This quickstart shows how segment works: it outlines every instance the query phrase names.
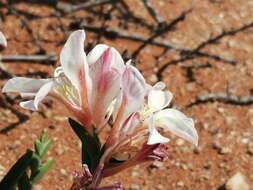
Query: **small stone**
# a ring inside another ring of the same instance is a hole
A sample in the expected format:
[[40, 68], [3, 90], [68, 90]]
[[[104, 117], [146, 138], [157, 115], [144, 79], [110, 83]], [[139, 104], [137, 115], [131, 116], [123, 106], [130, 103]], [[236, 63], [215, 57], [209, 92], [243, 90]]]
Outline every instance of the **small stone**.
[[252, 155], [253, 155], [253, 143], [249, 143], [247, 147], [247, 154]]
[[178, 181], [176, 184], [177, 187], [184, 187], [185, 185], [183, 181]]
[[225, 108], [219, 107], [218, 110], [219, 113], [224, 113], [225, 110], [223, 109]]
[[178, 146], [181, 146], [186, 142], [182, 139], [178, 139], [177, 138], [176, 143]]
[[139, 185], [135, 184], [133, 184], [130, 186], [130, 190], [140, 190], [141, 189]]
[[249, 139], [247, 138], [242, 138], [241, 141], [242, 144], [248, 144], [249, 143]]
[[156, 186], [156, 189], [160, 190], [164, 190], [165, 189], [163, 185], [159, 184]]
[[211, 168], [211, 164], [212, 163], [208, 162], [203, 165], [204, 169], [209, 170]]
[[245, 176], [239, 172], [237, 173], [228, 180], [225, 186], [226, 188], [226, 190], [248, 190], [250, 189], [249, 185], [246, 181]]
[[33, 188], [33, 190], [43, 190], [43, 189], [42, 185], [34, 185]]
[[155, 161], [149, 166], [152, 168], [161, 168], [163, 166], [163, 162], [159, 161]]
[[57, 147], [56, 152], [58, 156], [59, 154], [59, 156], [64, 154], [65, 152], [65, 148], [61, 145]]
[[134, 171], [131, 173], [132, 177], [136, 177], [140, 176], [139, 172], [135, 171]]
[[157, 75], [153, 74], [149, 76], [151, 77], [147, 78], [151, 81], [149, 82], [155, 83], [159, 80], [158, 79]]
[[21, 145], [21, 141], [17, 140], [15, 140], [9, 147], [10, 150], [16, 149]]
[[60, 173], [64, 176], [68, 176], [67, 171], [64, 169], [60, 169]]
[[43, 112], [46, 118], [50, 118], [49, 119], [53, 117], [53, 112], [49, 109], [45, 109], [47, 110], [43, 110], [45, 111]]
[[203, 126], [203, 127], [206, 131], [207, 129], [208, 131], [209, 125], [208, 123], [204, 123]]
[[231, 153], [232, 152], [230, 148], [228, 147], [224, 147], [220, 149], [222, 150], [219, 151], [219, 153], [224, 155], [227, 154]]
[[223, 155], [231, 153], [233, 151], [228, 147], [223, 147], [220, 143], [216, 142], [212, 145], [214, 146], [212, 147], [218, 151], [218, 153]]

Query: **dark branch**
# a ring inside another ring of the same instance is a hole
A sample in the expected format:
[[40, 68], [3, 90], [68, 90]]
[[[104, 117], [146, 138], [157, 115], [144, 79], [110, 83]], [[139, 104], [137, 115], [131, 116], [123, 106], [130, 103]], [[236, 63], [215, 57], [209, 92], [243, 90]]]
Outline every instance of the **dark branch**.
[[188, 105], [187, 106], [187, 107], [191, 107], [192, 106], [209, 102], [213, 102], [217, 101], [218, 102], [222, 102], [227, 104], [240, 105], [249, 105], [253, 104], [253, 96], [244, 96], [240, 97], [233, 95], [232, 95], [225, 93], [211, 93], [206, 95], [200, 96], [198, 96], [196, 100], [192, 103]]
[[228, 31], [224, 31], [220, 34], [218, 34], [218, 35], [208, 39], [208, 40], [205, 41], [200, 44], [193, 50], [191, 51], [196, 52], [202, 49], [208, 45], [213, 44], [220, 40], [221, 39], [226, 36], [232, 36], [238, 33], [239, 32], [245, 31], [246, 30], [252, 27], [253, 27], [253, 22], [251, 22], [249, 23], [244, 25], [236, 29], [233, 29]]
[[94, 0], [96, 1], [92, 0], [94, 1], [90, 1], [78, 4], [79, 5], [73, 5], [69, 3], [58, 2], [56, 6], [57, 10], [61, 11], [67, 14], [69, 14], [82, 9], [86, 9], [94, 7], [103, 5], [109, 3], [111, 3], [116, 0]]
[[157, 11], [153, 8], [149, 0], [143, 0], [143, 3], [145, 7], [154, 20], [159, 24], [157, 25], [160, 25], [166, 22], [164, 20], [162, 17], [161, 18]]
[[41, 63], [46, 64], [44, 63], [52, 64], [56, 62], [57, 60], [57, 56], [55, 55], [3, 55], [0, 57], [0, 61], [5, 62], [28, 62]]
[[[152, 44], [153, 40], [166, 32], [170, 31], [170, 30], [174, 29], [174, 28], [178, 23], [183, 21], [185, 18], [187, 14], [191, 12], [191, 10], [187, 10], [187, 11], [182, 12], [179, 16], [173, 19], [170, 23], [166, 23], [155, 33], [147, 39], [146, 40], [146, 41], [135, 50], [132, 55], [133, 58], [136, 58], [137, 56], [144, 47], [148, 44]], [[169, 46], [166, 48], [172, 48], [171, 46], [169, 47]], [[178, 48], [174, 48], [172, 49], [176, 49]]]

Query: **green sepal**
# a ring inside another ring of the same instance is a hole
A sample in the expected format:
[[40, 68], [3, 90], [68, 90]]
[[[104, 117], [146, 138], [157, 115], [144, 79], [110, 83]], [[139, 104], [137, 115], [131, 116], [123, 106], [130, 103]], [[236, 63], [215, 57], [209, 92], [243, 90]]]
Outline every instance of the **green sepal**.
[[0, 189], [3, 190], [13, 190], [16, 186], [17, 185], [20, 178], [21, 178], [28, 168], [31, 161], [33, 155], [33, 151], [29, 150], [27, 150], [27, 152], [21, 157], [18, 160], [12, 167], [0, 183]]
[[87, 164], [91, 173], [93, 173], [97, 167], [98, 164], [102, 153], [101, 150], [101, 145], [95, 128], [93, 125], [93, 135], [90, 135], [85, 128], [85, 127], [80, 124], [74, 120], [70, 118], [69, 119], [69, 123], [71, 127], [75, 133], [79, 138], [81, 140], [82, 146], [82, 164]]
[[53, 159], [49, 159], [49, 160], [42, 164], [41, 164], [37, 170], [36, 175], [35, 173], [32, 177], [31, 175], [30, 183], [33, 185], [37, 183], [44, 175], [52, 166], [54, 162], [54, 160]]

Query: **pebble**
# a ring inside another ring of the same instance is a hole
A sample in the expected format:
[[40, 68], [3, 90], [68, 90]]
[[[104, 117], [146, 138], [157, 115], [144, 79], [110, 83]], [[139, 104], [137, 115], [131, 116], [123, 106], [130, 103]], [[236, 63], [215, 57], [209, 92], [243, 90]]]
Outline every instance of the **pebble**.
[[252, 155], [253, 155], [253, 143], [249, 143], [247, 147], [247, 154]]
[[159, 80], [158, 79], [157, 75], [153, 74], [149, 76], [151, 77], [147, 78], [151, 81], [149, 82], [155, 83]]
[[42, 185], [34, 185], [33, 188], [33, 190], [43, 190], [43, 189]]
[[178, 181], [176, 184], [177, 187], [184, 187], [185, 185], [183, 181]]
[[64, 176], [68, 176], [68, 174], [66, 170], [64, 169], [60, 169], [60, 173]]
[[6, 170], [4, 166], [0, 165], [0, 182], [1, 180], [4, 176], [5, 174], [5, 170]]
[[21, 141], [17, 140], [15, 140], [9, 147], [10, 151], [11, 150], [18, 148], [21, 144]]
[[249, 143], [249, 139], [247, 138], [242, 138], [241, 141], [242, 144], [248, 144]]
[[228, 180], [225, 186], [226, 188], [226, 190], [248, 190], [250, 189], [249, 185], [246, 180], [244, 175], [239, 172], [237, 173]]
[[163, 165], [163, 162], [159, 161], [154, 161], [150, 166], [151, 169], [155, 168], [159, 168], [163, 167], [164, 163]]
[[135, 184], [133, 184], [130, 186], [130, 190], [140, 190], [141, 189], [139, 185]]
[[216, 142], [213, 144], [213, 148], [217, 150], [219, 154], [225, 155], [231, 153], [232, 152], [231, 148], [222, 146], [220, 143]]
[[131, 173], [132, 177], [136, 177], [140, 176], [139, 172], [135, 171], [134, 171]]
[[177, 139], [176, 142], [177, 145], [180, 146], [184, 145], [185, 141], [182, 139]]

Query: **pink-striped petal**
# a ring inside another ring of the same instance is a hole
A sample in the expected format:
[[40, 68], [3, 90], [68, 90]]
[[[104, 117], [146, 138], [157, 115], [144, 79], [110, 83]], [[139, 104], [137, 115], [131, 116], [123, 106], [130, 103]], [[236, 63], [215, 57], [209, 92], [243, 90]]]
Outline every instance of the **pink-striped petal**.
[[94, 98], [92, 98], [92, 106], [93, 110], [94, 120], [97, 125], [99, 125], [104, 122], [107, 111], [112, 102], [117, 96], [120, 90], [120, 73], [114, 68], [111, 66], [114, 64], [115, 58], [114, 60], [115, 52], [111, 49], [113, 48], [107, 48], [101, 56], [97, 61], [97, 62], [91, 65], [91, 76], [93, 84], [93, 89], [92, 94]]
[[78, 30], [72, 33], [71, 33], [60, 54], [60, 60], [62, 67], [64, 73], [67, 77], [78, 90], [82, 84], [81, 85], [81, 80], [86, 82], [87, 84], [87, 79], [89, 76], [88, 71], [89, 73], [88, 63], [87, 65], [86, 55], [84, 51], [84, 46], [85, 34], [84, 30]]
[[146, 91], [146, 84], [145, 80], [140, 72], [134, 67], [130, 65], [127, 65], [125, 70], [123, 74], [122, 83], [123, 96], [123, 100], [127, 106], [126, 105], [125, 111], [125, 115], [126, 117], [130, 115], [129, 114], [139, 111], [139, 110], [142, 106], [144, 102], [144, 98]]
[[[87, 59], [89, 64], [91, 68], [95, 66], [95, 64], [108, 49], [110, 49], [111, 59], [111, 61], [110, 66], [115, 69], [119, 71], [122, 74], [125, 67], [124, 62], [120, 54], [115, 48], [107, 46], [108, 45], [102, 44], [98, 44], [91, 50], [87, 56]], [[96, 69], [93, 69], [93, 71], [96, 71]]]

